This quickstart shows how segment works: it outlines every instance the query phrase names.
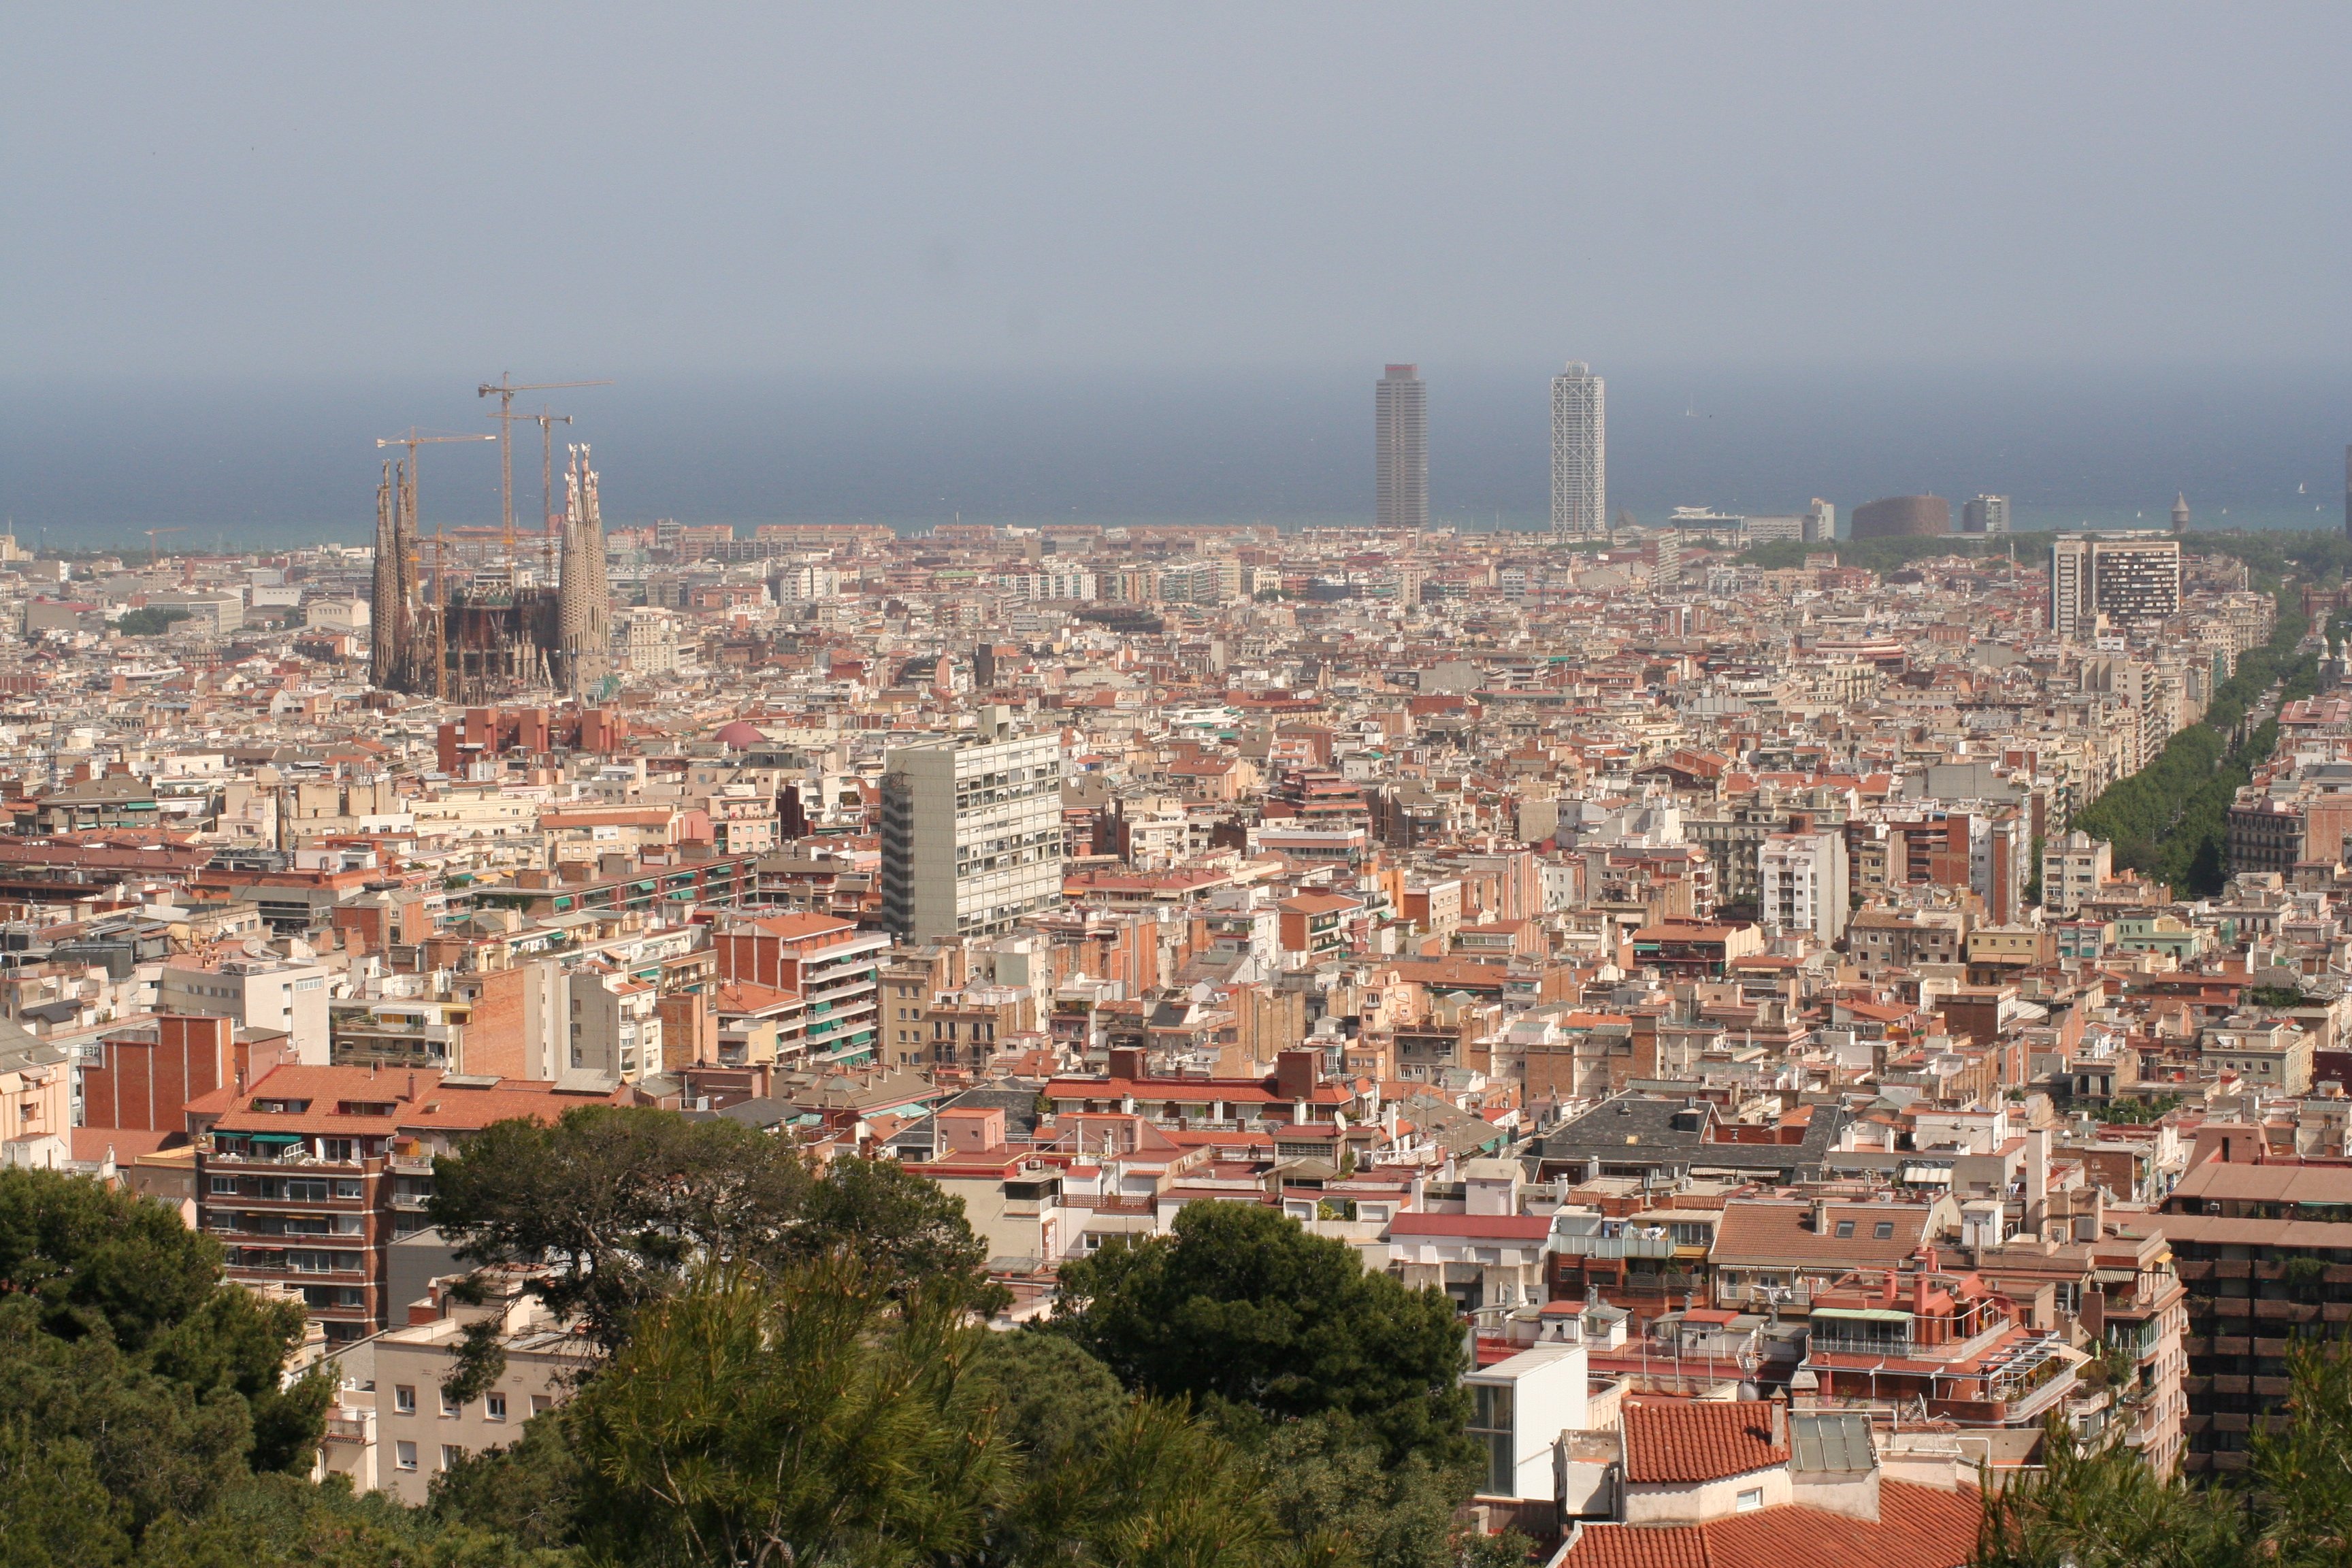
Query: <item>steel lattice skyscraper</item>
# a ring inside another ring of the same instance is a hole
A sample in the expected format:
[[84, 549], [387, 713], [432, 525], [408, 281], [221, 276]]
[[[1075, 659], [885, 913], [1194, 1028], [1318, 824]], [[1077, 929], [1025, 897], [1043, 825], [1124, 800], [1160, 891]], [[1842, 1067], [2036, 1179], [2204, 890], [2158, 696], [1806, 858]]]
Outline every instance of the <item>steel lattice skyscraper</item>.
[[1376, 522], [1381, 529], [1423, 529], [1428, 524], [1426, 391], [1414, 365], [1391, 363], [1376, 387]]
[[1557, 537], [1580, 539], [1600, 537], [1607, 532], [1605, 468], [1605, 383], [1582, 362], [1570, 362], [1552, 382], [1552, 531]]

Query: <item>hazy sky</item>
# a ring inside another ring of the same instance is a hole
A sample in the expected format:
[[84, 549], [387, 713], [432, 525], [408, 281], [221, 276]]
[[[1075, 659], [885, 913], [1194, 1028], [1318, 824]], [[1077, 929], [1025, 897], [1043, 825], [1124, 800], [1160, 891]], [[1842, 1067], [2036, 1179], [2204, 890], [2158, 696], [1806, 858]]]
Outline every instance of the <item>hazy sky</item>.
[[2343, 365], [2352, 300], [2352, 5], [1377, 5], [611, 6], [10, 5], [0, 24], [0, 375], [102, 384], [186, 378], [636, 375], [1370, 366], [1390, 356], [1452, 365], [1529, 366], [1559, 359], [1722, 364]]

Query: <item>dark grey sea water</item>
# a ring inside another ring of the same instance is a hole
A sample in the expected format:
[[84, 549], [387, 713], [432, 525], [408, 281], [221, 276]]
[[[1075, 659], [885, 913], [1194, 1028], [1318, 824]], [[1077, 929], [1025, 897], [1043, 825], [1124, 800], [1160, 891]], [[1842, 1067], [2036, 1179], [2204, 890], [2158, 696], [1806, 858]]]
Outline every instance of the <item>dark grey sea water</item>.
[[[982, 373], [625, 380], [617, 386], [550, 395], [576, 422], [562, 434], [593, 443], [609, 521], [871, 519], [914, 530], [948, 518], [1012, 521], [1262, 520], [1286, 525], [1366, 519], [1370, 511], [1370, 398], [1378, 354], [1360, 366], [1276, 372]], [[2156, 521], [2185, 489], [2200, 526], [2333, 527], [2341, 523], [2344, 444], [2352, 438], [2352, 370], [1601, 367], [1610, 378], [1610, 504], [1650, 520], [1675, 505], [1793, 510], [1816, 495], [1850, 507], [1888, 493], [2011, 494], [2020, 528]], [[414, 425], [450, 431], [489, 429], [474, 384], [499, 367], [462, 366], [437, 381], [38, 384], [0, 380], [0, 513], [26, 541], [142, 543], [142, 529], [184, 527], [172, 544], [268, 546], [366, 534], [380, 456], [373, 442]], [[1548, 366], [1429, 365], [1433, 511], [1467, 527], [1539, 527], [1548, 511]], [[430, 448], [423, 468], [426, 521], [489, 522], [498, 515], [495, 447]], [[536, 514], [541, 463], [535, 428], [517, 449], [519, 512]], [[592, 357], [548, 374], [548, 380], [595, 374]]]

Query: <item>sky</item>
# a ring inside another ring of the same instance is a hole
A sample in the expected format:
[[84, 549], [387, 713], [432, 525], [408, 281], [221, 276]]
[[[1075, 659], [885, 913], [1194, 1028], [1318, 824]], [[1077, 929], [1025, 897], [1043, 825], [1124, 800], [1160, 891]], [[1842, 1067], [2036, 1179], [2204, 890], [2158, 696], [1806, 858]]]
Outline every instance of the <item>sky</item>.
[[[10, 6], [0, 20], [0, 507], [23, 528], [326, 526], [369, 510], [377, 437], [411, 424], [480, 429], [478, 381], [614, 378], [614, 390], [552, 395], [611, 452], [606, 494], [644, 510], [713, 516], [996, 514], [1309, 515], [1369, 508], [1369, 383], [1387, 360], [1419, 362], [1432, 380], [1433, 489], [1442, 509], [1540, 511], [1543, 376], [1576, 357], [1612, 377], [1613, 491], [1627, 500], [1792, 505], [1827, 488], [2006, 487], [2047, 506], [2124, 506], [2191, 482], [2244, 509], [2326, 485], [2352, 425], [2352, 5], [1327, 5]], [[447, 507], [479, 510], [481, 460], [449, 456]]]

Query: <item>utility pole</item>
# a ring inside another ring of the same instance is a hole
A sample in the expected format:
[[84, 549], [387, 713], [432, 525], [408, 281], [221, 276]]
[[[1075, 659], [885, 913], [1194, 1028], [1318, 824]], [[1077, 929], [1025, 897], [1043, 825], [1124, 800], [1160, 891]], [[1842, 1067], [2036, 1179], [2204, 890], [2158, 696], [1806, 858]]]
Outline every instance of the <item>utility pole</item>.
[[503, 551], [512, 593], [515, 561], [515, 534], [512, 493], [511, 425], [518, 418], [530, 419], [538, 416], [512, 413], [512, 397], [520, 392], [614, 384], [608, 380], [551, 384], [512, 384], [509, 373], [503, 373], [499, 384], [484, 383], [478, 387], [478, 397], [499, 396], [500, 407], [489, 416], [499, 421], [501, 449]]

